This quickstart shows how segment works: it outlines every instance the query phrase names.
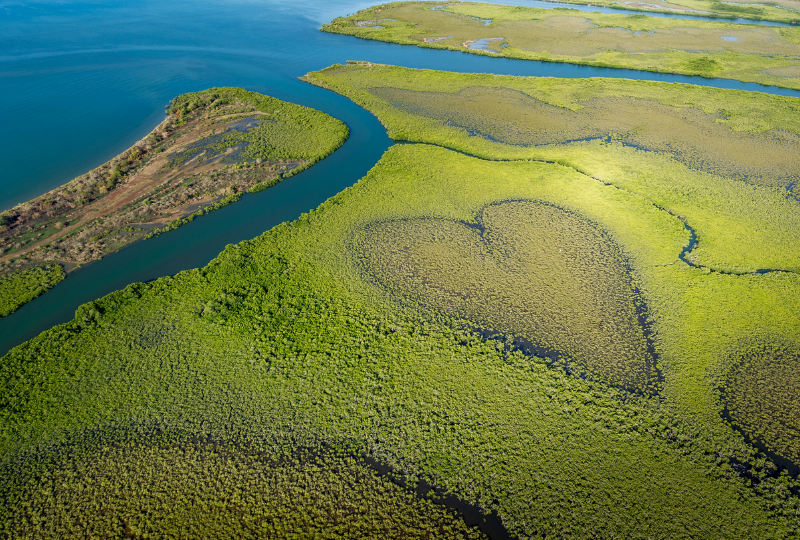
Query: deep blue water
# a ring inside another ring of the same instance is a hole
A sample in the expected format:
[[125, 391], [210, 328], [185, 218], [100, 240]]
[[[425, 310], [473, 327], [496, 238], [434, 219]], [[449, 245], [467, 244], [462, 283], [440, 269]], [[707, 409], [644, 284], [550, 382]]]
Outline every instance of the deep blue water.
[[179, 230], [137, 244], [76, 271], [53, 290], [0, 321], [0, 354], [46, 329], [72, 318], [76, 306], [137, 281], [144, 281], [205, 264], [228, 244], [251, 238], [281, 222], [298, 216], [361, 178], [391, 143], [376, 119], [346, 99], [296, 80], [304, 73], [351, 59], [452, 71], [568, 77], [625, 77], [765, 91], [800, 97], [800, 92], [727, 81], [559, 64], [491, 58], [470, 54], [380, 43], [318, 32], [321, 23], [372, 5], [372, 1], [291, 2], [286, 0], [184, 1], [161, 2], [146, 0], [133, 3], [119, 1], [14, 3], [0, 0], [0, 99], [3, 105], [0, 151], [3, 167], [0, 177], [0, 210], [34, 197], [108, 160], [143, 136], [162, 120], [164, 107], [175, 95], [216, 86], [239, 86], [322, 110], [348, 123], [352, 135], [344, 147], [318, 165], [272, 188], [197, 220]]

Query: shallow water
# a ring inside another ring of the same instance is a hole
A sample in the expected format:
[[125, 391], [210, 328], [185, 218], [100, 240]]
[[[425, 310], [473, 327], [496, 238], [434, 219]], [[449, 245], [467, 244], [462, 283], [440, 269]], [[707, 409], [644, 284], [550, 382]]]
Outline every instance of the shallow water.
[[497, 52], [493, 51], [488, 48], [491, 43], [492, 42], [501, 40], [505, 39], [501, 37], [496, 37], [492, 38], [479, 39], [475, 41], [468, 43], [467, 47], [474, 50], [482, 50], [482, 51], [494, 54], [498, 54]]
[[[614, 14], [631, 14], [680, 19], [714, 21], [731, 22], [739, 24], [752, 24], [774, 26], [792, 26], [787, 23], [764, 21], [758, 21], [750, 19], [739, 18], [733, 19], [722, 19], [714, 17], [703, 16], [702, 12], [698, 11], [694, 14], [690, 14], [692, 10], [687, 10], [687, 13], [662, 13], [624, 9], [618, 9], [606, 7], [587, 5], [580, 5], [558, 2], [552, 2], [540, 0], [479, 0], [482, 2], [549, 9], [560, 8], [574, 9], [585, 12], [596, 12]], [[592, 0], [586, 0], [588, 3]]]
[[[204, 153], [204, 159], [209, 159], [218, 157], [228, 152], [220, 161], [227, 163], [242, 162], [246, 160], [239, 158], [251, 143], [245, 140], [226, 149], [216, 150], [207, 146], [218, 144], [230, 135], [230, 131], [237, 131], [241, 133], [247, 133], [253, 129], [266, 122], [275, 123], [274, 121], [263, 118], [258, 118], [248, 117], [230, 125], [228, 129], [218, 134], [208, 136], [188, 145], [185, 151], [180, 154], [180, 163], [184, 163], [196, 158]], [[171, 158], [176, 161], [179, 158]], [[174, 163], [171, 159], [170, 163]]]
[[314, 167], [270, 189], [251, 196], [170, 233], [134, 245], [76, 271], [54, 289], [0, 321], [0, 354], [54, 325], [69, 321], [79, 305], [137, 281], [145, 281], [204, 265], [228, 244], [251, 238], [285, 220], [293, 219], [360, 179], [391, 143], [377, 120], [347, 99], [296, 80], [303, 73], [352, 59], [450, 71], [567, 77], [622, 77], [755, 90], [800, 97], [800, 92], [732, 81], [499, 58], [381, 43], [319, 32], [321, 23], [372, 5], [374, 1], [291, 2], [287, 0], [235, 1], [225, 3], [143, 0], [134, 6], [121, 2], [12, 3], [0, 0], [0, 97], [4, 105], [4, 126], [12, 126], [0, 132], [0, 154], [4, 167], [0, 182], [0, 209], [34, 197], [108, 160], [148, 133], [164, 118], [164, 106], [177, 94], [218, 86], [238, 86], [325, 111], [349, 124], [351, 138], [340, 150]]

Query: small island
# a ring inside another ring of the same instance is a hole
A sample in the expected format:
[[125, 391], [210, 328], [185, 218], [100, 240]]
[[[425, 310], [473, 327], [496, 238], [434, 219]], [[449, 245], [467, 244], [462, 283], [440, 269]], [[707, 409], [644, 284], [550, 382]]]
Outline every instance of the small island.
[[792, 25], [778, 26], [760, 26], [722, 21], [660, 18], [637, 14], [609, 14], [560, 8], [549, 9], [466, 2], [395, 2], [371, 7], [346, 17], [338, 17], [322, 27], [323, 31], [366, 39], [430, 48], [452, 50], [488, 56], [563, 63], [727, 79], [800, 90], [800, 28]]
[[260, 191], [309, 167], [333, 152], [347, 140], [348, 130], [343, 123], [321, 112], [256, 93], [234, 88], [216, 88], [182, 95], [173, 100], [167, 111], [167, 118], [149, 134], [126, 151], [99, 167], [31, 201], [18, 205], [0, 214], [0, 289], [3, 293], [2, 316], [49, 289], [64, 277], [64, 273], [114, 252], [132, 243], [176, 228], [202, 215], [238, 200], [246, 193]]

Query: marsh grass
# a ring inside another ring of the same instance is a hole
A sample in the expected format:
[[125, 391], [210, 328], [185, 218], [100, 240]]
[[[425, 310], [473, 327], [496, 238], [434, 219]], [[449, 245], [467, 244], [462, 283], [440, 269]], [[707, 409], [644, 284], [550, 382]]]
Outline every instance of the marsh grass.
[[[800, 61], [800, 27], [763, 27], [729, 23], [582, 12], [565, 9], [545, 9], [462, 2], [443, 4], [435, 10], [426, 2], [398, 2], [369, 8], [348, 17], [339, 17], [323, 27], [325, 31], [390, 42], [515, 58], [542, 60], [725, 78], [800, 89], [799, 80], [772, 75], [771, 70], [797, 66]], [[368, 29], [357, 25], [360, 20], [374, 18], [376, 12], [396, 20], [379, 29]], [[486, 52], [469, 48], [471, 41], [498, 37], [505, 38], [491, 43], [491, 51]], [[449, 39], [431, 40], [431, 38], [450, 35]], [[492, 23], [486, 27], [481, 20], [491, 19]], [[734, 42], [722, 37], [736, 37]]]
[[377, 115], [395, 140], [432, 143], [491, 160], [538, 160], [565, 165], [593, 179], [642, 196], [661, 209], [685, 220], [696, 231], [699, 242], [687, 257], [692, 263], [714, 270], [737, 273], [754, 272], [765, 269], [800, 270], [800, 216], [796, 197], [799, 172], [800, 100], [745, 92], [711, 89], [688, 85], [604, 79], [561, 79], [452, 73], [353, 63], [305, 75], [305, 80], [344, 94]]
[[690, 168], [766, 186], [785, 187], [800, 177], [800, 135], [788, 131], [776, 129], [760, 133], [733, 130], [720, 122], [726, 112], [709, 114], [695, 108], [661, 104], [652, 99], [623, 96], [584, 99], [577, 110], [556, 106], [517, 90], [479, 86], [465, 88], [456, 93], [416, 91], [382, 87], [370, 89], [372, 94], [402, 111], [429, 118], [448, 126], [465, 130], [471, 135], [510, 145], [526, 147], [568, 143], [592, 139], [609, 139], [645, 150], [669, 154]]
[[721, 390], [722, 402], [732, 423], [758, 445], [792, 463], [795, 471], [800, 470], [800, 370], [800, 352], [797, 347], [779, 339], [766, 342], [748, 340], [729, 360], [730, 366], [723, 379]]
[[[688, 13], [706, 17], [729, 18], [740, 18], [783, 22], [795, 25], [800, 24], [800, 15], [797, 11], [797, 6], [794, 0], [766, 0], [762, 1], [750, 0], [727, 1], [723, 2], [703, 0], [649, 0], [645, 2], [639, 1], [635, 2], [611, 0], [593, 0], [592, 5], [641, 11], [645, 12], [652, 11], [664, 13]], [[581, 0], [561, 0], [567, 3], [574, 4], [586, 4]]]
[[653, 391], [655, 387], [654, 359], [649, 357], [645, 335], [638, 322], [637, 307], [641, 302], [632, 288], [621, 250], [594, 225], [574, 214], [547, 204], [525, 201], [499, 203], [483, 209], [472, 225], [445, 220], [405, 220], [375, 224], [367, 229], [358, 246], [358, 251], [368, 275], [405, 301], [475, 322], [485, 328], [519, 335], [540, 347], [557, 352], [575, 373], [586, 373], [615, 385], [635, 391]]

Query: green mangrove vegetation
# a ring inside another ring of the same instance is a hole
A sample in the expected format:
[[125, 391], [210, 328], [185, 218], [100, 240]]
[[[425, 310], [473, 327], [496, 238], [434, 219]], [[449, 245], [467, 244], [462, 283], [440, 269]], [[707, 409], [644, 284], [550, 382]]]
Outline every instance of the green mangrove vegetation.
[[[798, 166], [784, 162], [780, 168], [748, 163], [746, 139], [769, 154], [771, 145], [791, 140], [777, 155], [796, 156], [797, 115], [779, 116], [798, 107], [797, 99], [774, 101], [771, 97], [677, 85], [601, 80], [565, 80], [452, 74], [355, 62], [306, 75], [308, 81], [338, 91], [376, 113], [394, 139], [432, 143], [487, 159], [485, 169], [472, 171], [499, 183], [514, 182], [497, 174], [504, 167], [533, 162], [558, 164], [589, 181], [635, 196], [678, 226], [692, 227], [699, 243], [688, 237], [669, 259], [645, 252], [659, 244], [655, 237], [635, 239], [618, 227], [625, 221], [616, 211], [600, 210], [598, 201], [582, 206], [587, 193], [536, 198], [576, 211], [602, 225], [630, 259], [639, 289], [644, 292], [665, 377], [663, 395], [686, 414], [707, 418], [715, 431], [728, 429], [716, 397], [716, 379], [712, 374], [730, 365], [730, 356], [745, 338], [762, 342], [772, 356], [768, 362], [745, 356], [724, 381], [723, 404], [731, 421], [752, 443], [797, 470], [796, 401], [790, 370], [796, 370], [796, 356], [779, 353], [782, 341], [794, 342], [799, 334], [798, 319], [797, 233], [798, 201], [793, 189]], [[440, 310], [464, 299], [450, 296], [447, 284], [472, 271], [467, 264], [442, 265], [439, 255], [448, 260], [449, 240], [477, 234], [452, 224], [457, 230], [415, 238], [401, 258], [378, 269], [378, 273], [404, 274], [402, 279], [382, 283], [391, 294], [421, 286], [427, 291], [417, 302], [435, 302]], [[766, 459], [729, 457], [741, 474], [774, 474], [778, 469]], [[403, 220], [402, 235], [382, 251], [403, 251], [409, 223]], [[433, 182], [441, 182], [442, 170], [432, 173], [419, 167], [414, 172]], [[460, 252], [483, 258], [473, 241], [463, 241]], [[485, 315], [461, 308], [459, 316], [485, 324]], [[519, 192], [498, 199], [470, 190], [471, 195], [493, 203], [519, 197]], [[503, 298], [502, 286], [484, 295]], [[782, 377], [783, 381], [772, 396], [772, 381]], [[476, 264], [476, 275], [492, 273]], [[382, 252], [375, 244], [369, 253]], [[641, 231], [662, 228], [647, 225]], [[763, 273], [765, 267], [780, 271]]]
[[22, 305], [39, 296], [54, 286], [66, 276], [63, 267], [58, 264], [45, 264], [22, 269], [0, 277], [0, 317], [10, 314]]
[[341, 93], [376, 114], [395, 140], [432, 143], [491, 160], [539, 160], [563, 164], [604, 183], [635, 193], [684, 220], [697, 234], [698, 242], [684, 258], [696, 265], [732, 273], [754, 272], [762, 269], [800, 270], [800, 213], [798, 207], [800, 124], [800, 103], [797, 99], [688, 85], [612, 79], [562, 79], [449, 73], [353, 62], [306, 75], [305, 80]]
[[589, 13], [566, 9], [548, 9], [462, 2], [397, 2], [373, 6], [346, 17], [339, 17], [322, 27], [324, 31], [355, 36], [361, 38], [423, 47], [448, 49], [500, 57], [550, 61], [732, 79], [800, 90], [800, 27], [770, 27], [720, 22], [661, 18], [639, 15]]
[[568, 365], [571, 360], [575, 365], [570, 370], [588, 372], [608, 382], [639, 391], [651, 389], [655, 379], [645, 337], [638, 320], [636, 305], [640, 302], [631, 287], [622, 254], [597, 228], [576, 216], [550, 205], [519, 201], [493, 205], [482, 210], [474, 226], [447, 220], [424, 219], [384, 222], [368, 228], [358, 248], [368, 274], [404, 300], [440, 310], [451, 316], [472, 320], [484, 327], [517, 335], [561, 355]]
[[797, 367], [800, 362], [800, 350], [778, 338], [769, 342], [749, 343], [737, 350], [731, 359], [732, 364], [724, 379], [722, 389], [723, 402], [734, 425], [742, 429], [749, 438], [761, 444], [773, 453], [800, 466], [800, 374]]
[[[563, 165], [529, 161], [488, 161], [430, 145], [394, 145], [364, 179], [299, 219], [227, 249], [207, 266], [125, 289], [80, 307], [74, 319], [12, 350], [0, 363], [0, 488], [2, 533], [11, 538], [40, 525], [66, 535], [73, 522], [43, 519], [64, 514], [45, 504], [21, 517], [17, 511], [41, 500], [72, 500], [73, 494], [100, 510], [104, 505], [93, 494], [123, 490], [125, 475], [105, 476], [112, 462], [128, 463], [120, 454], [153, 456], [153, 472], [127, 472], [133, 478], [162, 474], [155, 466], [174, 452], [198, 456], [188, 440], [220, 441], [237, 456], [216, 473], [222, 499], [197, 497], [216, 509], [208, 520], [233, 512], [246, 495], [222, 489], [238, 483], [242, 463], [256, 458], [290, 463], [298, 448], [333, 448], [337, 454], [377, 460], [413, 487], [419, 480], [498, 515], [509, 532], [518, 537], [787, 538], [799, 529], [798, 481], [775, 469], [719, 416], [717, 382], [710, 375], [741, 335], [797, 335], [800, 280], [791, 273], [737, 276], [713, 273], [674, 262], [689, 236], [680, 221], [635, 193], [610, 187]], [[363, 239], [382, 223], [433, 221], [476, 224], [484, 208], [512, 209], [517, 205], [549, 206], [562, 223], [603, 232], [607, 261], [623, 257], [647, 311], [664, 377], [658, 394], [636, 393], [578, 374], [476, 334], [476, 320], [397, 301], [397, 295], [364, 274]], [[280, 493], [264, 489], [240, 515], [242, 520], [271, 512]], [[162, 494], [201, 477], [188, 466], [160, 489]], [[311, 516], [326, 515], [325, 497], [307, 496]], [[746, 477], [730, 465], [732, 459], [753, 465]], [[291, 465], [263, 475], [295, 478]], [[334, 473], [319, 473], [338, 488]]]
[[78, 460], [69, 461], [39, 477], [22, 498], [20, 507], [7, 525], [6, 534], [18, 538], [110, 537], [119, 538], [362, 538], [476, 540], [487, 537], [429, 499], [419, 497], [355, 459], [328, 451], [314, 453], [302, 452], [275, 462], [262, 452], [197, 440], [145, 446], [106, 447]]
[[170, 167], [181, 165], [190, 159], [201, 157], [208, 159], [225, 154], [227, 150], [235, 148], [240, 151], [222, 157], [221, 162], [233, 163], [287, 160], [302, 160], [306, 167], [327, 156], [345, 141], [349, 132], [342, 122], [316, 110], [282, 101], [272, 97], [236, 88], [215, 88], [200, 92], [181, 95], [172, 102], [169, 112], [176, 117], [179, 125], [187, 122], [194, 112], [204, 111], [206, 119], [224, 119], [231, 124], [229, 128], [214, 136], [208, 136], [190, 145], [180, 152], [173, 152], [169, 162]]
[[[797, 109], [797, 101], [678, 85], [623, 81], [567, 80], [451, 74], [356, 63], [306, 75], [306, 80], [343, 93], [377, 114], [393, 138], [438, 144], [487, 159], [483, 174], [503, 183], [498, 171], [513, 164], [554, 163], [601, 189], [616, 188], [661, 214], [669, 224], [632, 226], [640, 231], [673, 230], [673, 251], [654, 252], [656, 237], [624, 238], [631, 230], [620, 231], [621, 214], [600, 208], [599, 203], [579, 204], [587, 195], [532, 197], [578, 212], [609, 232], [631, 262], [638, 290], [644, 293], [664, 377], [663, 392], [688, 414], [707, 418], [720, 412], [714, 374], [728, 365], [728, 358], [745, 337], [774, 345], [776, 339], [795, 341], [800, 334], [797, 263], [798, 200], [792, 189], [797, 168], [787, 165], [786, 170], [763, 168], [764, 174], [747, 175], [746, 160], [735, 157], [731, 140], [752, 136], [755, 145], [797, 136], [797, 114], [781, 119], [780, 112]], [[737, 410], [729, 409], [732, 422], [755, 444], [774, 455], [788, 456], [792, 430], [783, 428], [797, 413], [789, 406], [773, 421], [753, 430], [753, 422], [781, 406], [783, 397], [765, 398], [758, 413], [753, 408], [756, 397], [743, 398], [735, 392], [749, 392], [743, 379], [740, 386], [724, 395], [737, 396]], [[705, 149], [691, 142], [698, 125], [719, 136], [715, 145], [709, 139]], [[713, 154], [731, 156], [728, 164], [709, 168]], [[598, 110], [622, 106], [618, 122]], [[522, 196], [516, 191], [486, 202], [493, 203]], [[458, 110], [450, 98], [455, 94], [466, 97]], [[460, 274], [450, 267], [446, 279], [456, 279]], [[625, 118], [633, 113], [640, 123], [634, 126]], [[598, 123], [605, 129], [594, 129], [593, 119], [609, 118]], [[512, 120], [510, 112], [515, 106], [521, 120]], [[585, 121], [567, 122], [564, 118], [576, 119], [585, 114]], [[759, 269], [778, 268], [779, 272], [761, 273]], [[637, 102], [642, 112], [636, 114], [631, 102]], [[437, 176], [418, 170], [423, 177], [433, 179]], [[511, 94], [514, 107], [502, 101]], [[786, 155], [796, 155], [787, 145]], [[472, 312], [468, 318], [482, 320]]]
[[216, 88], [182, 95], [173, 100], [167, 112], [167, 119], [127, 151], [94, 170], [32, 201], [26, 202], [0, 214], [0, 272], [10, 272], [36, 261], [73, 263], [73, 267], [102, 257], [136, 241], [172, 230], [202, 215], [239, 200], [245, 193], [263, 190], [311, 166], [337, 149], [347, 139], [349, 132], [343, 123], [321, 112], [253, 92], [235, 88]]

